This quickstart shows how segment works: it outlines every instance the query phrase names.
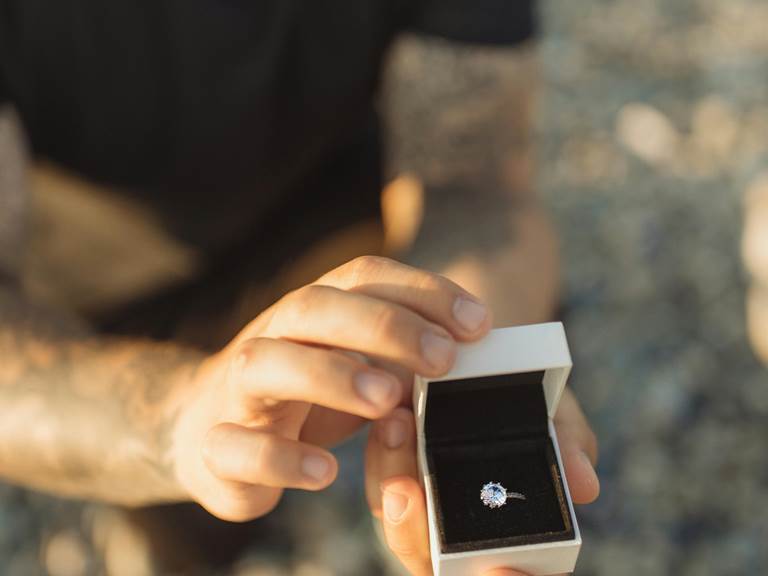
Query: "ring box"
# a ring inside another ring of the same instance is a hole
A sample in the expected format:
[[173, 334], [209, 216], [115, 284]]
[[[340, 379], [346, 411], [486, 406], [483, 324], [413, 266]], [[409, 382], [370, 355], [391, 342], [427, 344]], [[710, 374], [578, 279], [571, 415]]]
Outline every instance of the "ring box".
[[[514, 568], [534, 576], [572, 572], [582, 543], [562, 464], [553, 419], [572, 364], [563, 326], [560, 322], [494, 329], [480, 342], [460, 346], [454, 368], [443, 377], [432, 379], [417, 376], [414, 388], [414, 410], [417, 422], [418, 461], [426, 494], [432, 562], [435, 576], [466, 576], [501, 567]], [[488, 482], [500, 482], [508, 491], [524, 494], [525, 500], [510, 498], [501, 508], [486, 507], [480, 499], [481, 488]]]

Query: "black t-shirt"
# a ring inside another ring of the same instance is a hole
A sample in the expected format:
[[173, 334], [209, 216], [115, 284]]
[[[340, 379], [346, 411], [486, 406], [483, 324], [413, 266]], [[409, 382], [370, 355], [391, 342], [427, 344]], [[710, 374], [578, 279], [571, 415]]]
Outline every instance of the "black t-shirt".
[[381, 64], [388, 44], [399, 31], [410, 30], [461, 41], [484, 43], [515, 43], [530, 37], [535, 26], [531, 0], [63, 0], [0, 0], [0, 100], [10, 100], [20, 113], [35, 154], [140, 199], [154, 210], [171, 233], [205, 255], [223, 254], [244, 243], [268, 242], [274, 265], [331, 228], [378, 214], [381, 183], [379, 137], [374, 101]]

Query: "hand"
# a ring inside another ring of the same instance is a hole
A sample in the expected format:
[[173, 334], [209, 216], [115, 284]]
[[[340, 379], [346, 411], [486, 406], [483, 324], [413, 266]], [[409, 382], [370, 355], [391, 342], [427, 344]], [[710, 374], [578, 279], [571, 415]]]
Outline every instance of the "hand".
[[410, 382], [396, 374], [416, 372], [434, 376], [447, 372], [455, 359], [456, 342], [478, 339], [491, 327], [491, 318], [485, 307], [460, 287], [443, 277], [380, 258], [362, 257], [337, 268], [314, 283], [290, 293], [251, 322], [225, 349], [202, 362], [180, 408], [175, 428], [173, 457], [176, 477], [189, 495], [217, 517], [240, 522], [266, 514], [277, 504], [285, 488], [317, 490], [327, 487], [338, 473], [334, 456], [323, 447], [345, 438], [367, 420], [387, 416], [400, 402], [410, 403]]
[[[418, 478], [414, 419], [411, 411], [405, 408], [398, 408], [391, 414], [372, 425], [366, 452], [366, 492], [372, 513], [382, 521], [387, 546], [414, 576], [432, 576], [425, 497]], [[570, 493], [574, 503], [583, 504], [594, 501], [599, 493], [599, 482], [593, 467], [597, 459], [597, 442], [574, 396], [566, 388], [555, 419], [557, 433]], [[496, 569], [481, 576], [523, 576], [511, 569]]]

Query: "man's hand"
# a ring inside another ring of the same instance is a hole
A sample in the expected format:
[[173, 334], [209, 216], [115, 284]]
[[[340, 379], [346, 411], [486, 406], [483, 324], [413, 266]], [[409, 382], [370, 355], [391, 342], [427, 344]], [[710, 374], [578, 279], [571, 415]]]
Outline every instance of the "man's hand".
[[410, 380], [396, 375], [416, 372], [433, 377], [448, 372], [454, 360], [457, 341], [477, 340], [489, 330], [492, 321], [486, 308], [464, 290], [446, 278], [381, 258], [363, 257], [337, 268], [313, 283], [287, 295], [250, 323], [224, 350], [204, 361], [195, 376], [188, 399], [182, 403], [174, 436], [175, 477], [193, 498], [218, 517], [240, 522], [265, 514], [277, 504], [285, 487], [317, 491], [329, 485], [338, 473], [333, 455], [321, 446], [337, 442], [358, 428], [365, 420], [385, 417], [401, 402], [410, 402]]
[[[366, 456], [366, 491], [372, 513], [381, 520], [387, 544], [391, 550], [414, 576], [432, 576], [428, 535], [426, 507], [423, 490], [418, 479], [415, 430], [412, 411], [399, 407], [391, 415], [375, 423], [370, 432]], [[597, 460], [597, 442], [574, 396], [567, 389], [562, 398], [555, 420], [559, 443], [572, 499], [577, 505], [594, 501], [599, 493], [599, 482], [593, 467]], [[511, 569], [499, 568], [481, 576], [523, 576]]]

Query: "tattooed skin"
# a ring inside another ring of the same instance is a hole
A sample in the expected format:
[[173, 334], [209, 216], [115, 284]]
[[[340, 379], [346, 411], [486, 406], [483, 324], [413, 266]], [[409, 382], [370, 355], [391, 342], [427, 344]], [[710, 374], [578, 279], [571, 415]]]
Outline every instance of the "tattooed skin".
[[[98, 338], [75, 320], [27, 303], [11, 280], [0, 287], [0, 477], [29, 486], [73, 496], [99, 499], [131, 505], [187, 498], [173, 472], [171, 434], [203, 355], [172, 343]], [[442, 270], [460, 253], [478, 254], [498, 274], [505, 251], [519, 239], [514, 219], [529, 202], [529, 123], [535, 71], [530, 52], [501, 48], [470, 49], [432, 40], [409, 40], [403, 45], [408, 49], [401, 66], [386, 95], [391, 109], [389, 124], [393, 130], [392, 168], [417, 174], [426, 188], [426, 218], [411, 261]], [[0, 221], [5, 256], [7, 272], [18, 271], [22, 214]], [[0, 187], [0, 205], [24, 207], [23, 197]], [[504, 300], [518, 302], [505, 283], [501, 282]]]
[[546, 210], [539, 203], [533, 186], [534, 152], [532, 129], [535, 102], [538, 91], [538, 67], [535, 46], [471, 46], [433, 38], [406, 36], [395, 46], [386, 78], [383, 102], [389, 127], [388, 142], [390, 175], [411, 174], [423, 187], [424, 215], [412, 248], [400, 257], [414, 265], [441, 272], [490, 303], [498, 325], [540, 322], [552, 319], [558, 295], [558, 256], [556, 235]]
[[0, 409], [0, 476], [12, 482], [72, 496], [100, 499], [128, 504], [183, 498], [171, 465], [171, 432], [186, 386], [202, 356], [198, 352], [170, 344], [98, 338], [90, 334], [84, 323], [60, 313], [46, 310], [25, 300], [18, 290], [27, 219], [26, 156], [18, 120], [10, 108], [0, 108]]
[[36, 308], [7, 288], [0, 288], [0, 404], [2, 411], [0, 422], [0, 472], [5, 478], [37, 488], [77, 497], [94, 498], [131, 505], [184, 498], [175, 478], [171, 458], [171, 433], [186, 388], [202, 355], [176, 345], [153, 342], [125, 341], [91, 337], [75, 322]]
[[[422, 246], [432, 255], [430, 265], [440, 267], [457, 254], [467, 250], [491, 253], [515, 239], [509, 214], [531, 199], [530, 173], [532, 160], [531, 131], [532, 106], [536, 91], [537, 70], [534, 51], [529, 47], [470, 47], [437, 39], [407, 36], [395, 46], [390, 63], [384, 97], [389, 130], [389, 166], [393, 174], [414, 173], [424, 185], [426, 209], [419, 241], [412, 256], [418, 260]], [[471, 228], [471, 220], [484, 223]], [[435, 262], [437, 248], [441, 262]]]

